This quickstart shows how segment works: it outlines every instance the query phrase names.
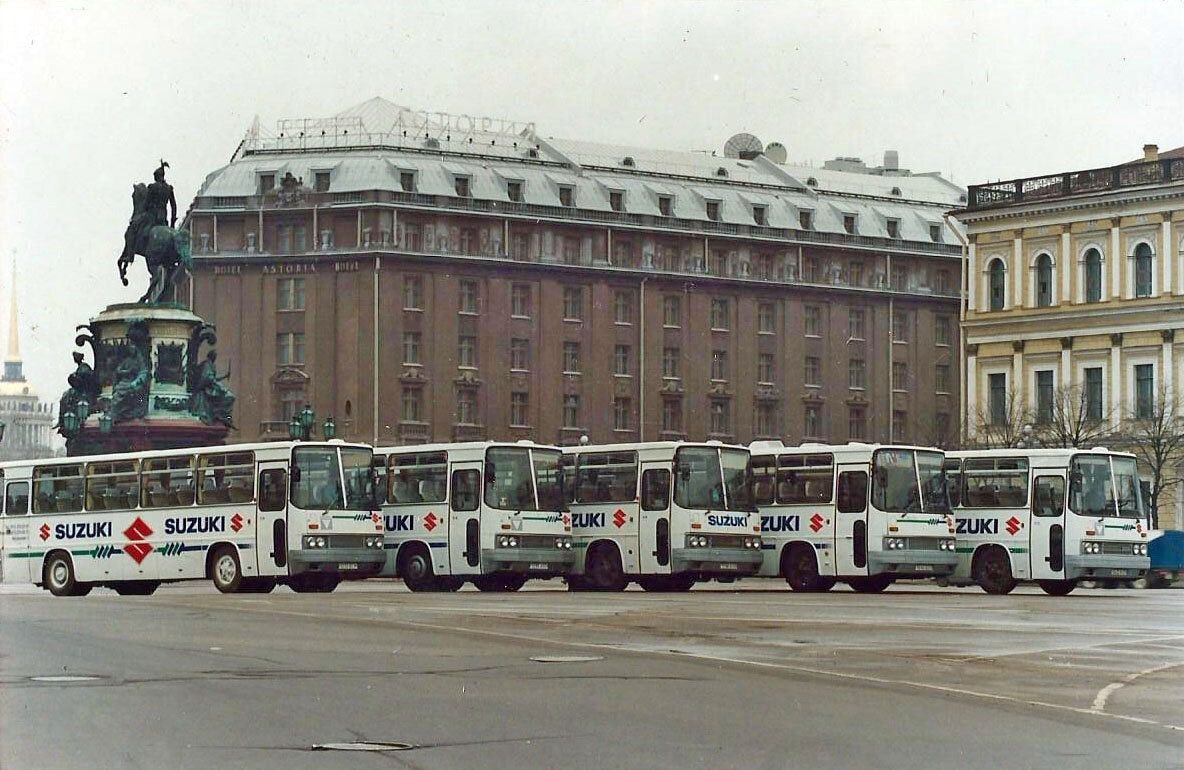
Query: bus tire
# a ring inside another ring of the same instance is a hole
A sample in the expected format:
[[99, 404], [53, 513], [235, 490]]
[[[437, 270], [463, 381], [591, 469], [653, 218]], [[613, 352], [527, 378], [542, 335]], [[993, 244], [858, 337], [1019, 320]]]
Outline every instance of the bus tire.
[[592, 590], [591, 586], [584, 576], [580, 575], [569, 575], [564, 578], [569, 592], [584, 592]]
[[802, 543], [798, 543], [791, 546], [784, 554], [782, 560], [782, 575], [793, 592], [814, 592], [820, 589], [821, 576], [819, 574], [816, 557], [813, 548]]
[[873, 576], [853, 578], [848, 581], [851, 588], [858, 593], [880, 593], [886, 590], [894, 581], [893, 577], [886, 575], [877, 575]]
[[595, 545], [588, 554], [584, 575], [592, 590], [601, 591], [623, 591], [629, 582], [624, 574], [619, 553], [613, 544], [602, 542]]
[[1072, 580], [1038, 580], [1037, 582], [1042, 591], [1051, 596], [1064, 596], [1073, 591], [1076, 587], [1076, 581]]
[[43, 572], [43, 585], [49, 590], [52, 595], [60, 597], [84, 596], [90, 592], [91, 588], [90, 584], [81, 584], [76, 581], [73, 565], [69, 555], [61, 551], [57, 551], [50, 554], [44, 563]]
[[215, 548], [210, 558], [209, 565], [209, 576], [219, 592], [226, 594], [237, 592], [241, 585], [243, 578], [239, 559], [235, 550], [232, 546], [224, 544]]
[[508, 590], [504, 576], [496, 574], [489, 574], [485, 575], [479, 575], [472, 578], [472, 582], [477, 589], [482, 592], [504, 592]]
[[996, 595], [1004, 595], [1010, 593], [1018, 584], [1012, 574], [1009, 555], [1001, 547], [995, 546], [979, 552], [974, 559], [972, 571], [975, 581], [986, 593]]
[[146, 596], [151, 595], [160, 587], [161, 581], [141, 580], [139, 581], [119, 581], [111, 585], [113, 589], [119, 596]]
[[837, 583], [836, 578], [828, 576], [822, 576], [817, 581], [815, 591], [820, 592], [827, 592], [834, 588]]
[[528, 576], [521, 574], [511, 574], [503, 576], [502, 580], [505, 590], [511, 592], [516, 592], [522, 589], [528, 580]]
[[413, 544], [400, 554], [398, 564], [398, 572], [407, 588], [413, 592], [423, 592], [437, 590], [438, 587], [430, 556], [426, 548], [418, 544]]
[[437, 578], [437, 586], [440, 591], [447, 592], [457, 592], [464, 584], [464, 579], [456, 576], [442, 576]]

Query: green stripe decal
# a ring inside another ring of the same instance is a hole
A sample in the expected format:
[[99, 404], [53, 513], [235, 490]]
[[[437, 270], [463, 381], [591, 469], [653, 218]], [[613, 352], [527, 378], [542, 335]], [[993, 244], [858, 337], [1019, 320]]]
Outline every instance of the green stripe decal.
[[10, 554], [10, 558], [35, 558], [39, 557], [44, 556], [46, 552], [27, 552], [23, 553], [14, 553]]
[[1013, 547], [1008, 549], [1013, 553], [1021, 554], [1023, 553], [1027, 553], [1029, 549], [1022, 547]]

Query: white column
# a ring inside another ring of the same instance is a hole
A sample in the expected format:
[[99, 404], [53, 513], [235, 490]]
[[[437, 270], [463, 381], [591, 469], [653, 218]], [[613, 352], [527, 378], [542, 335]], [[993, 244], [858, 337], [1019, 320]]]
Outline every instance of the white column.
[[1023, 243], [1022, 237], [1013, 239], [1013, 267], [1014, 273], [1012, 302], [1007, 304], [1007, 307], [1013, 307], [1020, 308], [1025, 305], [1023, 294], [1023, 275], [1026, 269], [1025, 261], [1022, 252]]
[[1009, 385], [1013, 399], [1018, 399], [1021, 404], [1027, 404], [1027, 382], [1026, 384], [1023, 368], [1023, 354], [1022, 350], [1013, 350], [1012, 375]]
[[1184, 287], [1184, 276], [1174, 275], [1176, 264], [1176, 253], [1172, 241], [1172, 223], [1166, 216], [1161, 226], [1161, 251], [1164, 268], [1163, 293], [1169, 295], [1173, 293], [1179, 294]]
[[1173, 341], [1164, 341], [1162, 344], [1162, 364], [1161, 368], [1163, 385], [1166, 394], [1170, 397], [1173, 390], [1174, 367], [1173, 356]]
[[968, 354], [966, 360], [966, 370], [964, 379], [965, 395], [964, 403], [965, 409], [964, 422], [967, 438], [974, 437], [977, 411], [977, 394], [978, 390], [977, 367], [977, 355]]
[[979, 288], [979, 279], [977, 267], [976, 250], [976, 244], [970, 243], [968, 247], [968, 253], [966, 269], [966, 282], [967, 302], [966, 307], [968, 312], [975, 312], [977, 303], [977, 296]]
[[1112, 344], [1110, 352], [1110, 394], [1111, 422], [1114, 428], [1117, 428], [1122, 417], [1122, 381], [1121, 358], [1121, 346]]
[[1111, 277], [1110, 296], [1116, 298], [1121, 297], [1121, 270], [1124, 258], [1120, 251], [1120, 228], [1115, 224], [1110, 231], [1110, 257]]
[[1057, 262], [1057, 266], [1060, 272], [1060, 283], [1061, 289], [1057, 304], [1066, 305], [1072, 303], [1071, 290], [1071, 274], [1073, 266], [1073, 259], [1070, 253], [1071, 244], [1070, 234], [1067, 229], [1061, 234], [1060, 253]]
[[1067, 388], [1071, 382], [1071, 348], [1063, 346], [1061, 352], [1060, 369], [1059, 380], [1056, 384], [1058, 388]]

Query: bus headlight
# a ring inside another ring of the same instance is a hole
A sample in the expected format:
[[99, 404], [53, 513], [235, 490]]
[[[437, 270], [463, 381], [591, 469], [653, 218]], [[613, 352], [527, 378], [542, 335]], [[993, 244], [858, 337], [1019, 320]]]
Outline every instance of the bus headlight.
[[687, 541], [689, 547], [708, 547], [708, 538], [705, 536], [690, 535]]
[[906, 541], [901, 538], [884, 538], [884, 550], [903, 550], [906, 546]]
[[1097, 554], [1101, 552], [1101, 544], [1093, 541], [1085, 541], [1082, 546], [1084, 554]]
[[557, 538], [555, 542], [556, 549], [565, 550], [571, 550], [571, 538]]
[[1142, 556], [1147, 554], [1147, 545], [1145, 544], [1137, 543], [1133, 545], [1133, 553], [1138, 556]]
[[956, 540], [953, 539], [943, 540], [942, 543], [943, 547], [947, 550], [952, 552], [956, 550]]

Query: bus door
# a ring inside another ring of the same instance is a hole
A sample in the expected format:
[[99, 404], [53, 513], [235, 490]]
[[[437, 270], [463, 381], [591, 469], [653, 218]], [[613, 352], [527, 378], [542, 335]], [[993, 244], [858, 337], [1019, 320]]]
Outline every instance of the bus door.
[[[1029, 531], [1030, 575], [1033, 580], [1064, 578], [1066, 495], [1066, 480], [1063, 473], [1042, 472], [1034, 477]], [[1009, 530], [1015, 528], [1018, 515], [1000, 522], [1001, 529]]]
[[450, 467], [448, 527], [448, 542], [450, 573], [454, 575], [464, 575], [481, 574], [481, 500], [483, 485], [483, 461], [453, 462]]
[[259, 576], [282, 576], [288, 574], [288, 559], [289, 537], [287, 516], [289, 483], [288, 460], [259, 462], [258, 475], [258, 506], [256, 516], [256, 555]]
[[[621, 528], [622, 532], [638, 535], [639, 551], [639, 569], [642, 574], [670, 574], [672, 541], [671, 526], [671, 497], [672, 481], [669, 463], [657, 462], [643, 462], [641, 466], [641, 492], [636, 524], [630, 516]], [[680, 533], [679, 537], [685, 537], [685, 533]]]
[[828, 515], [833, 517], [833, 542], [835, 575], [867, 575], [868, 530], [867, 479], [867, 465], [840, 465], [835, 468], [835, 484], [838, 491], [833, 508], [810, 513], [810, 518], [803, 517], [801, 527], [814, 528], [818, 516], [823, 520], [816, 524], [823, 527], [830, 525], [827, 521]]
[[[0, 523], [0, 582], [17, 583], [28, 583], [34, 576], [32, 571], [40, 569], [41, 560], [23, 557], [32, 542], [41, 542], [37, 540], [31, 540], [29, 511], [30, 489], [29, 481], [8, 481], [4, 488], [4, 516]], [[21, 554], [21, 557], [14, 558], [14, 554]]]

